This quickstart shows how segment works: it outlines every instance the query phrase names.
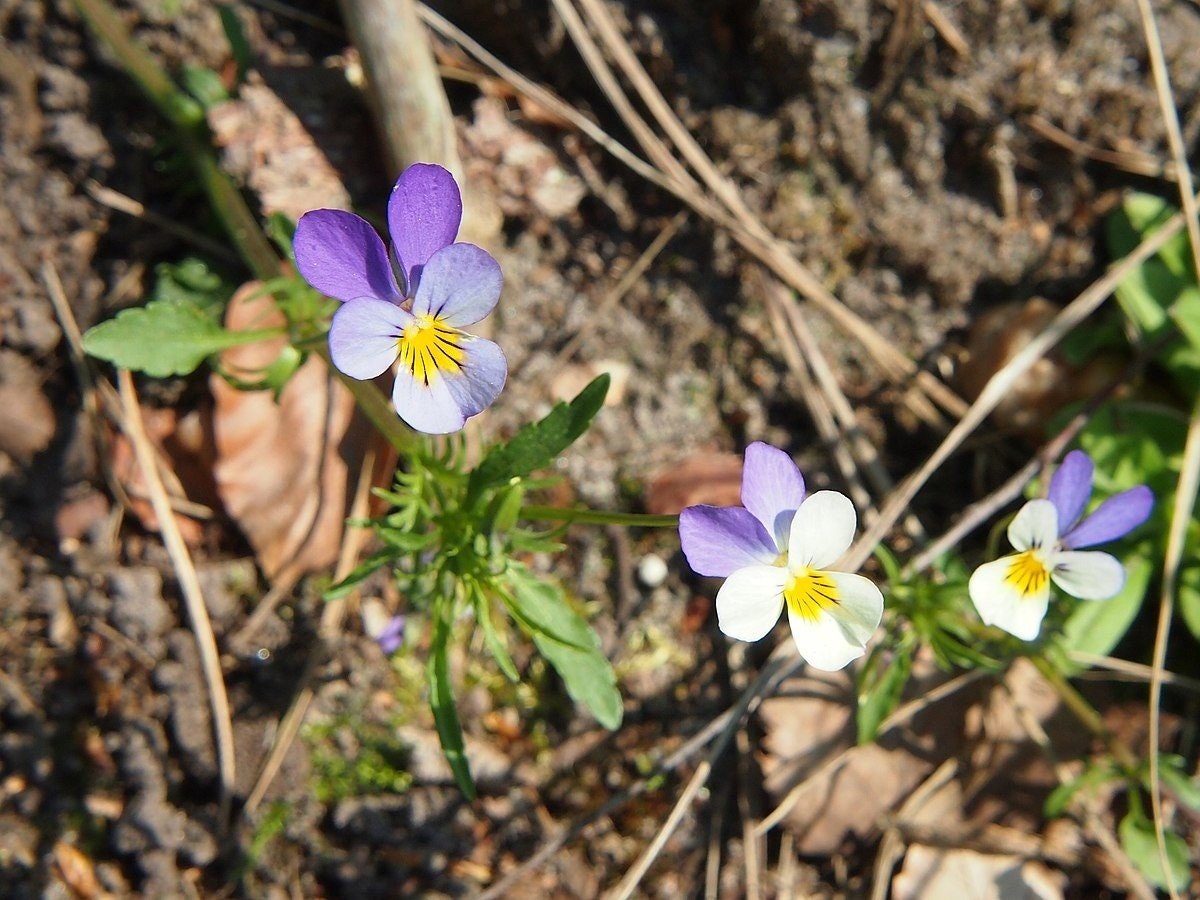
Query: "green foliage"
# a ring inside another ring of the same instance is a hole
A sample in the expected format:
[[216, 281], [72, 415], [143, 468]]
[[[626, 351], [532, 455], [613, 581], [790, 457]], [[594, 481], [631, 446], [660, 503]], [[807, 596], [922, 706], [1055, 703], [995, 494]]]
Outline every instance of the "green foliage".
[[225, 36], [228, 43], [231, 55], [237, 67], [237, 80], [239, 84], [243, 79], [253, 63], [253, 56], [249, 42], [241, 23], [232, 5], [225, 3], [218, 3], [217, 9]]
[[84, 348], [90, 354], [120, 367], [143, 372], [154, 377], [190, 374], [211, 355], [229, 347], [255, 342], [278, 334], [277, 330], [229, 332], [220, 325], [220, 318], [233, 287], [204, 261], [190, 256], [177, 264], [160, 264], [156, 270], [157, 280], [146, 306], [124, 310], [112, 319], [92, 327], [84, 336]]
[[229, 332], [195, 307], [167, 301], [155, 301], [144, 307], [124, 310], [112, 319], [90, 328], [84, 337], [84, 348], [90, 354], [124, 368], [142, 372], [159, 378], [192, 373], [208, 356], [227, 348], [255, 342], [279, 334], [276, 330]]
[[520, 559], [532, 553], [562, 549], [553, 532], [537, 531], [521, 524], [521, 509], [527, 491], [541, 484], [530, 477], [534, 470], [547, 466], [583, 432], [603, 403], [608, 378], [600, 377], [568, 404], [558, 404], [544, 419], [521, 430], [511, 440], [490, 450], [474, 471], [463, 471], [461, 445], [452, 439], [441, 453], [415, 451], [391, 490], [377, 490], [375, 495], [390, 504], [387, 512], [370, 523], [383, 547], [325, 595], [338, 598], [381, 568], [389, 568], [412, 609], [430, 612], [433, 634], [427, 668], [431, 706], [444, 752], [462, 791], [472, 797], [474, 789], [465, 753], [461, 722], [456, 710], [449, 661], [454, 625], [469, 611], [482, 634], [483, 644], [509, 682], [521, 677], [508, 649], [512, 623], [527, 635], [560, 677], [568, 695], [610, 729], [620, 726], [623, 710], [615, 673], [602, 651], [599, 638], [583, 616], [571, 606], [561, 587], [534, 574]]
[[1131, 808], [1118, 827], [1118, 834], [1122, 848], [1139, 870], [1153, 886], [1164, 889], [1172, 885], [1177, 891], [1186, 888], [1190, 881], [1189, 859], [1190, 855], [1186, 841], [1179, 835], [1169, 831], [1164, 834], [1169, 874], [1164, 872], [1153, 822], [1141, 811], [1140, 804]]
[[882, 723], [898, 706], [911, 674], [913, 646], [913, 640], [904, 639], [895, 650], [890, 661], [885, 661], [884, 644], [877, 645], [860, 673], [858, 681], [858, 702], [856, 720], [858, 744], [867, 744], [875, 739]]
[[[303, 736], [311, 747], [315, 795], [322, 803], [334, 803], [355, 796], [404, 793], [412, 785], [412, 775], [407, 769], [409, 749], [395, 737], [392, 728], [386, 725], [368, 723], [356, 715], [342, 715], [328, 722], [306, 728]], [[346, 750], [347, 742], [357, 745], [352, 753]]]
[[231, 99], [219, 74], [207, 68], [185, 65], [181, 73], [181, 80], [185, 89], [199, 104], [206, 111]]

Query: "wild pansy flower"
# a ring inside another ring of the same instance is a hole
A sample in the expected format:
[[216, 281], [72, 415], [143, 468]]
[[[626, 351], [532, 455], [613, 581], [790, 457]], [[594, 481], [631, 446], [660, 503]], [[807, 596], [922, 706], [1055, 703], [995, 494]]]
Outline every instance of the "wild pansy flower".
[[1108, 552], [1079, 550], [1122, 537], [1150, 517], [1154, 495], [1144, 484], [1109, 497], [1088, 516], [1082, 515], [1091, 495], [1094, 465], [1087, 453], [1077, 450], [1068, 454], [1052, 477], [1047, 498], [1027, 501], [1008, 527], [1008, 539], [1018, 552], [978, 567], [969, 581], [969, 594], [983, 622], [1028, 641], [1037, 637], [1048, 606], [1051, 581], [1070, 596], [1085, 600], [1108, 600], [1121, 591], [1126, 576], [1122, 564]]
[[794, 641], [805, 660], [816, 669], [837, 671], [864, 653], [866, 643], [880, 623], [884, 600], [878, 588], [865, 577], [825, 569], [848, 549], [856, 529], [856, 514], [850, 499], [835, 491], [820, 491], [806, 497], [802, 474], [787, 453], [758, 441], [746, 448], [741, 491], [742, 507], [691, 506], [681, 511], [679, 527], [682, 549], [692, 569], [702, 575], [726, 578], [715, 599], [720, 631], [738, 640], [756, 641], [769, 634], [786, 605]]
[[360, 608], [365, 634], [379, 645], [384, 654], [389, 656], [403, 645], [406, 625], [406, 616], [402, 614], [389, 614], [383, 603], [376, 599], [366, 598]]
[[338, 370], [361, 381], [378, 377], [399, 360], [392, 400], [399, 415], [416, 430], [436, 434], [456, 431], [495, 400], [507, 378], [507, 360], [497, 344], [460, 330], [484, 318], [495, 307], [502, 289], [501, 267], [486, 251], [472, 244], [455, 242], [462, 216], [461, 195], [451, 173], [438, 165], [414, 164], [402, 172], [389, 197], [387, 215], [396, 269], [382, 240], [367, 221], [345, 210], [319, 209], [303, 214], [297, 225], [293, 246], [299, 271], [314, 288], [344, 303], [334, 315], [329, 335], [330, 355]]

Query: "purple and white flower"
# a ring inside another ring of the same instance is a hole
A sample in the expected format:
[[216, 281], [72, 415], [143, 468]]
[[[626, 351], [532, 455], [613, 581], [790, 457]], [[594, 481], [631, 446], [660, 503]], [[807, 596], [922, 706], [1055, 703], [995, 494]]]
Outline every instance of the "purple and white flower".
[[501, 267], [486, 251], [472, 244], [455, 242], [462, 216], [461, 195], [451, 173], [438, 165], [414, 164], [401, 174], [390, 195], [387, 214], [395, 266], [386, 246], [369, 223], [358, 216], [342, 210], [320, 209], [303, 214], [297, 225], [293, 246], [299, 271], [314, 288], [344, 303], [334, 315], [329, 335], [330, 355], [338, 370], [361, 381], [379, 376], [399, 361], [392, 397], [397, 413], [416, 430], [436, 435], [461, 430], [467, 419], [488, 407], [497, 398], [507, 379], [507, 360], [497, 344], [460, 330], [479, 321], [494, 309], [502, 289]]
[[1107, 600], [1118, 594], [1124, 585], [1125, 569], [1110, 553], [1080, 549], [1123, 537], [1147, 519], [1153, 506], [1153, 493], [1143, 484], [1110, 497], [1087, 516], [1082, 515], [1091, 495], [1094, 466], [1088, 454], [1078, 450], [1069, 453], [1052, 477], [1047, 498], [1027, 501], [1008, 527], [1008, 538], [1018, 552], [978, 567], [969, 581], [969, 594], [982, 620], [1026, 641], [1036, 638], [1048, 607], [1051, 581], [1070, 596], [1085, 600]]
[[746, 448], [741, 494], [743, 507], [692, 506], [681, 511], [679, 527], [682, 549], [692, 569], [702, 575], [726, 578], [716, 597], [718, 625], [722, 633], [739, 640], [756, 641], [768, 635], [786, 606], [794, 642], [803, 658], [816, 669], [837, 671], [865, 653], [865, 645], [881, 622], [883, 595], [871, 581], [859, 575], [826, 570], [850, 547], [856, 528], [856, 513], [850, 499], [835, 491], [820, 491], [806, 497], [803, 476], [788, 454], [759, 441]]

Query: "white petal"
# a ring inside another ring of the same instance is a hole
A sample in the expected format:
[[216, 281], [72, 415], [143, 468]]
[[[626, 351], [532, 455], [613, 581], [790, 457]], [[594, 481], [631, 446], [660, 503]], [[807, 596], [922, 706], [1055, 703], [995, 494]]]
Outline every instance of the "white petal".
[[401, 365], [397, 371], [393, 392], [393, 403], [400, 417], [414, 429], [427, 434], [445, 434], [461, 430], [467, 419], [457, 400], [450, 390], [447, 379], [439, 374], [431, 379], [428, 384], [417, 378], [406, 366]]
[[716, 603], [719, 629], [726, 635], [739, 640], [756, 641], [766, 636], [777, 622], [784, 603], [783, 590], [788, 574], [783, 566], [754, 565], [737, 570], [725, 581], [718, 593]]
[[795, 614], [789, 605], [789, 621], [794, 641], [800, 653], [811, 667], [825, 671], [837, 671], [864, 654], [866, 644], [873, 635], [879, 624], [883, 608], [883, 597], [878, 588], [867, 578], [857, 575], [833, 572], [825, 572], [837, 585], [837, 605], [820, 612], [817, 621]]
[[1027, 594], [1020, 591], [1008, 578], [1010, 568], [1017, 557], [1013, 555], [980, 566], [972, 575], [969, 584], [969, 594], [983, 622], [997, 627], [1024, 640], [1036, 639], [1048, 606], [1049, 592], [1049, 579], [1038, 591]]
[[797, 511], [792, 523], [788, 548], [789, 569], [798, 574], [806, 568], [825, 569], [848, 549], [853, 539], [856, 528], [856, 512], [850, 499], [836, 491], [818, 491], [806, 498]]
[[1121, 563], [1108, 553], [1097, 551], [1066, 551], [1055, 554], [1052, 562], [1051, 579], [1064, 591], [1074, 597], [1085, 600], [1107, 600], [1119, 593], [1124, 585], [1125, 571]]
[[1059, 538], [1057, 509], [1051, 501], [1044, 499], [1035, 499], [1026, 503], [1013, 519], [1008, 528], [1008, 537], [1013, 547], [1020, 551], [1040, 548], [1053, 549]]
[[337, 310], [332, 319], [329, 335], [330, 354], [335, 366], [346, 375], [361, 380], [373, 379], [386, 371], [398, 357], [397, 339], [413, 316], [389, 301], [368, 298], [348, 300]]
[[839, 604], [830, 612], [847, 634], [861, 645], [865, 645], [877, 630], [882, 617], [884, 601], [881, 591], [870, 579], [856, 574], [828, 572], [837, 587]]

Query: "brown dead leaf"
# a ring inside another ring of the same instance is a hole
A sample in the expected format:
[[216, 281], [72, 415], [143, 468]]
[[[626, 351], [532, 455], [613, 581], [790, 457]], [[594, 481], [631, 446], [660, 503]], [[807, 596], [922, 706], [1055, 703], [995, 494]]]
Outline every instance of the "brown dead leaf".
[[[216, 452], [213, 473], [225, 509], [246, 535], [265, 573], [274, 580], [283, 572], [300, 573], [325, 569], [336, 560], [352, 485], [369, 434], [354, 416], [354, 400], [315, 356], [305, 362], [286, 385], [277, 404], [269, 391], [238, 391], [215, 373], [209, 379], [214, 402], [212, 428]], [[256, 329], [282, 323], [282, 315], [256, 282], [240, 288], [229, 303], [225, 325], [232, 330]], [[260, 370], [274, 361], [286, 342], [282, 338], [232, 348], [221, 354], [221, 364], [229, 370], [243, 372]]]
[[[961, 723], [962, 709], [969, 700], [960, 692], [917, 714], [908, 725], [882, 735], [876, 743], [854, 747], [854, 680], [849, 672], [823, 673], [810, 670], [802, 677], [790, 680], [776, 696], [762, 703], [765, 787], [775, 802], [782, 801], [796, 785], [804, 783], [802, 794], [784, 821], [796, 837], [796, 849], [802, 855], [827, 855], [835, 852], [848, 834], [863, 838], [876, 832], [887, 815], [904, 801], [940, 761], [955, 754], [962, 745]], [[905, 693], [906, 700], [923, 695], [946, 678], [925, 654], [914, 661], [912, 678]], [[826, 762], [841, 754], [841, 764], [824, 769]]]
[[706, 452], [688, 457], [669, 469], [658, 473], [648, 479], [645, 498], [647, 511], [657, 515], [671, 515], [679, 513], [685, 507], [698, 504], [709, 504], [719, 506], [735, 506], [741, 503], [742, 456], [727, 453]]
[[902, 869], [892, 881], [892, 897], [896, 900], [922, 900], [945, 897], [960, 900], [1061, 900], [1065, 878], [1035, 862], [1025, 862], [1019, 856], [983, 854], [972, 850], [934, 848], [915, 844], [907, 851]]

